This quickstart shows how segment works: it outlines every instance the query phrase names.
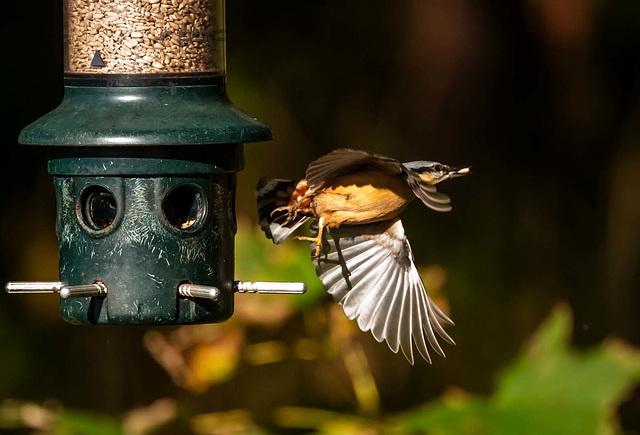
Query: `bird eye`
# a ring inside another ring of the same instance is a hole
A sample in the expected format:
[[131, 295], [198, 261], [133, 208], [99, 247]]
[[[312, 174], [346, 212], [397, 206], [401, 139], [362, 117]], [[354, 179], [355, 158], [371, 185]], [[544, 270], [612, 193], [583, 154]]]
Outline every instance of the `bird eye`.
[[443, 164], [442, 166], [441, 164], [437, 164], [433, 166], [433, 169], [437, 172], [443, 172], [444, 170]]

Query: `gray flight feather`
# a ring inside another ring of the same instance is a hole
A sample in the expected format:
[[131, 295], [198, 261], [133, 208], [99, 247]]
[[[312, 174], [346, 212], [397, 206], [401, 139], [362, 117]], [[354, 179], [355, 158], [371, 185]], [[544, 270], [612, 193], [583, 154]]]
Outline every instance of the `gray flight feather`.
[[445, 194], [437, 191], [435, 186], [421, 180], [418, 174], [411, 170], [407, 170], [405, 173], [405, 177], [414, 194], [427, 206], [435, 211], [446, 212], [451, 211], [452, 207], [450, 204], [450, 198]]
[[[441, 356], [445, 355], [437, 339], [436, 334], [451, 344], [455, 344], [439, 323], [453, 324], [449, 318], [436, 306], [427, 293], [415, 265], [412, 252], [400, 219], [366, 225], [344, 225], [339, 228], [324, 228], [321, 257], [314, 259], [317, 273], [325, 288], [342, 306], [348, 318], [356, 320], [361, 330], [370, 331], [377, 341], [386, 341], [393, 352], [401, 351], [410, 363], [414, 364], [413, 343], [424, 360], [431, 362], [427, 344]], [[311, 225], [312, 232], [317, 233], [317, 222]], [[311, 247], [313, 253], [315, 246], [312, 242]]]
[[301, 214], [291, 218], [287, 211], [274, 212], [278, 207], [287, 206], [298, 182], [296, 181], [267, 178], [261, 178], [258, 183], [256, 189], [256, 194], [259, 224], [265, 233], [267, 237], [272, 239], [275, 244], [280, 244], [296, 230], [306, 222], [311, 217]]

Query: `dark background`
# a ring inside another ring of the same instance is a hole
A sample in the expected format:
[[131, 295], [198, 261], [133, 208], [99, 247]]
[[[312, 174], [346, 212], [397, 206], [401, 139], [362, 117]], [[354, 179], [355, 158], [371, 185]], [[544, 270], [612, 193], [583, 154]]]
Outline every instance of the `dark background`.
[[[259, 1], [231, 0], [227, 2], [228, 93], [235, 104], [273, 127], [276, 138], [272, 143], [246, 145], [247, 169], [239, 176], [238, 213], [255, 220], [252, 189], [259, 175], [300, 178], [309, 161], [337, 147], [352, 147], [383, 153], [404, 161], [424, 159], [475, 167], [473, 176], [443, 184], [441, 190], [453, 197], [454, 211], [442, 216], [413, 203], [402, 217], [419, 263], [439, 263], [449, 272], [445, 290], [456, 326], [452, 333], [459, 346], [448, 350], [448, 358], [403, 374], [402, 386], [380, 383], [382, 407], [392, 413], [435, 397], [449, 384], [480, 394], [491, 391], [494, 371], [510, 359], [557, 301], [567, 300], [574, 312], [574, 345], [585, 348], [613, 335], [640, 346], [640, 105], [640, 3], [631, 1], [535, 0], [516, 2], [448, 0]], [[0, 281], [57, 279], [57, 248], [52, 177], [46, 173], [46, 149], [17, 145], [19, 130], [56, 106], [62, 100], [62, 2], [41, 0], [26, 2], [6, 2], [1, 19], [3, 54], [1, 97], [3, 159], [0, 228]], [[116, 414], [164, 395], [185, 396], [141, 346], [145, 328], [93, 328], [69, 326], [59, 319], [55, 297], [12, 297], [0, 292], [0, 396], [40, 401], [55, 397], [69, 407]], [[285, 389], [272, 400], [344, 410], [349, 406], [316, 396], [304, 380], [310, 373], [293, 364], [273, 367], [242, 368], [238, 380], [192, 402], [197, 409], [205, 399], [212, 409], [251, 408], [261, 422], [267, 399], [247, 399], [255, 382], [265, 381], [261, 389]], [[640, 429], [640, 392], [620, 408], [625, 429]], [[395, 368], [406, 364], [380, 344], [379, 354], [390, 353]], [[279, 376], [297, 379], [286, 386], [268, 384]], [[373, 349], [377, 346], [368, 335], [362, 340]]]

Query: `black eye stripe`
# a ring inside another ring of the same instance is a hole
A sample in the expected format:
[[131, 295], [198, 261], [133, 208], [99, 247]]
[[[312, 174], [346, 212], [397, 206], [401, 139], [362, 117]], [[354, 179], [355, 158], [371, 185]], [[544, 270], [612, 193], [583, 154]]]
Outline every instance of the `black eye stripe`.
[[426, 172], [440, 172], [444, 170], [444, 168], [443, 166], [438, 164], [439, 165], [434, 165], [430, 167], [428, 167], [420, 168], [419, 172], [421, 173]]
[[440, 164], [436, 164], [434, 165], [428, 166], [424, 166], [413, 168], [412, 169], [415, 173], [420, 174], [427, 172], [432, 172], [430, 173], [439, 172], [445, 172], [446, 169], [445, 165]]

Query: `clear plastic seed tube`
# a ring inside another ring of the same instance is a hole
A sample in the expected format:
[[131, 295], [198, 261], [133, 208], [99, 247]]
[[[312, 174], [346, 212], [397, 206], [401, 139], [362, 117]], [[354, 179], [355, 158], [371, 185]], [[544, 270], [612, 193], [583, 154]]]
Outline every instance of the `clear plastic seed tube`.
[[65, 0], [65, 74], [74, 76], [87, 75], [135, 74], [160, 76], [207, 75], [225, 75], [225, 41], [224, 0]]

